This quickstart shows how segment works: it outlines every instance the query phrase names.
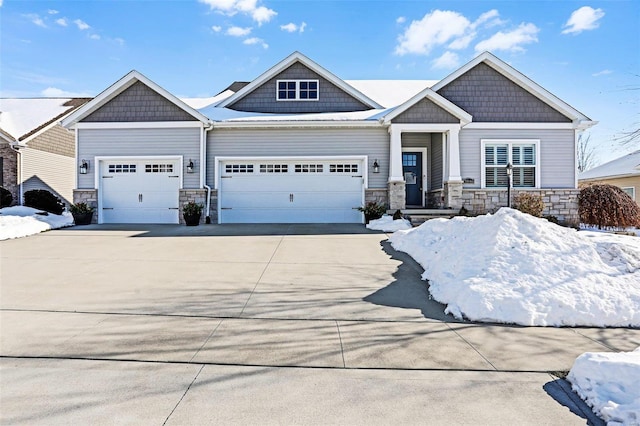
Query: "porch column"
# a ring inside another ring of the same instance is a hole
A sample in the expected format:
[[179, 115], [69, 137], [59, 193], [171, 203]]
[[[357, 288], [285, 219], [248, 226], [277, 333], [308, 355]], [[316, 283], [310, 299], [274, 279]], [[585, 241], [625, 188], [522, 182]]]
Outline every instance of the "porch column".
[[391, 124], [389, 128], [390, 138], [390, 154], [389, 175], [388, 184], [389, 206], [390, 210], [403, 210], [406, 206], [405, 183], [402, 169], [402, 155], [401, 130], [395, 125]]
[[463, 183], [461, 175], [459, 137], [459, 128], [455, 128], [448, 131], [448, 172], [447, 180], [445, 181], [444, 186], [445, 203], [448, 208], [458, 209], [463, 206], [462, 192], [463, 188]]
[[461, 173], [460, 160], [459, 133], [459, 129], [452, 129], [448, 131], [448, 145], [449, 151], [448, 160], [449, 162], [448, 167], [449, 173], [446, 181], [462, 181]]

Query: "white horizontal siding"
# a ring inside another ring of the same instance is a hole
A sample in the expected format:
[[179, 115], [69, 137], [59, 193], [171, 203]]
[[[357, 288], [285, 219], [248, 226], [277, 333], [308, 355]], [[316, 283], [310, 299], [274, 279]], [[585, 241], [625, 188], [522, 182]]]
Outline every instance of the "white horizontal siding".
[[20, 151], [22, 158], [22, 176], [23, 193], [30, 190], [39, 189], [47, 190], [53, 193], [60, 198], [68, 206], [72, 203], [74, 184], [75, 162], [73, 158], [61, 155], [51, 153], [31, 148], [26, 148]]
[[[200, 132], [200, 128], [162, 128], [158, 129], [78, 129], [78, 156], [79, 162], [83, 159], [90, 161], [90, 170], [88, 174], [79, 176], [78, 189], [94, 188], [95, 156], [120, 156], [124, 157], [139, 156], [159, 156], [182, 155], [184, 161], [182, 173], [184, 188], [199, 188]], [[194, 161], [195, 166], [194, 173], [186, 174], [186, 164], [190, 159]]]
[[[215, 176], [215, 157], [240, 156], [254, 157], [267, 156], [326, 156], [367, 155], [369, 162], [367, 166], [369, 188], [386, 188], [387, 184], [389, 165], [389, 135], [386, 129], [217, 129], [208, 133], [207, 148], [207, 183], [213, 187]], [[380, 173], [372, 173], [372, 164], [376, 159], [380, 167]]]
[[464, 129], [460, 131], [460, 149], [462, 178], [471, 178], [475, 179], [475, 184], [466, 184], [464, 188], [480, 188], [481, 182], [481, 139], [535, 139], [540, 140], [540, 188], [575, 188], [575, 165], [574, 130], [516, 130]]

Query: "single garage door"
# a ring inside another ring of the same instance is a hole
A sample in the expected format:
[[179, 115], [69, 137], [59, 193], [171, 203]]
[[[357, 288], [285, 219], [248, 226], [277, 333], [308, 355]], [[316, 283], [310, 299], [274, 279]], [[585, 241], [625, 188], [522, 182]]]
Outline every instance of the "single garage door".
[[220, 223], [363, 223], [363, 214], [356, 209], [363, 204], [364, 186], [362, 159], [350, 160], [293, 160], [279, 161], [243, 160], [225, 161], [220, 163], [220, 184], [219, 189]]
[[101, 193], [100, 218], [100, 223], [178, 223], [179, 206], [180, 170], [180, 160], [162, 159], [151, 160], [120, 159], [116, 160], [102, 160], [100, 168]]

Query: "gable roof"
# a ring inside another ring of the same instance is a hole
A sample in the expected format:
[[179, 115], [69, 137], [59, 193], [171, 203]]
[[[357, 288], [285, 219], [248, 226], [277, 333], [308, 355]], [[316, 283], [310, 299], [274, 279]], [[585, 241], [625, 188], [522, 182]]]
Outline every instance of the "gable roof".
[[187, 113], [203, 123], [209, 123], [209, 119], [196, 110], [137, 71], [132, 70], [97, 96], [74, 112], [62, 121], [62, 127], [70, 128], [87, 116], [96, 111], [137, 82], [142, 83]]
[[428, 99], [438, 106], [459, 119], [463, 125], [470, 123], [472, 120], [472, 116], [462, 109], [437, 93], [430, 88], [426, 88], [402, 104], [395, 108], [388, 114], [384, 118], [384, 123], [389, 124], [392, 120], [424, 99]]
[[296, 51], [266, 71], [233, 95], [220, 103], [219, 107], [226, 107], [245, 97], [270, 79], [275, 77], [295, 63], [298, 62], [315, 72], [359, 101], [373, 109], [379, 109], [383, 107], [353, 87], [301, 53]]
[[403, 103], [419, 92], [435, 84], [439, 80], [345, 80], [346, 83], [381, 105], [385, 108], [390, 108], [395, 107]]
[[5, 98], [0, 100], [0, 128], [5, 136], [11, 137], [14, 142], [26, 143], [30, 138], [41, 131], [57, 124], [59, 120], [90, 100], [90, 98]]
[[484, 63], [513, 82], [569, 118], [584, 128], [591, 127], [597, 123], [548, 91], [505, 62], [490, 53], [485, 51], [431, 87], [432, 90], [436, 92], [455, 80], [479, 64]]
[[636, 151], [584, 172], [579, 175], [579, 180], [593, 180], [618, 177], [636, 176], [640, 176], [640, 150]]

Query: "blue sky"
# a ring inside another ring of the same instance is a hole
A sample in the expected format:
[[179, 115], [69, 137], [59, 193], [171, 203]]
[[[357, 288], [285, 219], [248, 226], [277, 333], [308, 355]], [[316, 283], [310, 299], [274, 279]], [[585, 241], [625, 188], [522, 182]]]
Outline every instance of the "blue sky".
[[192, 0], [156, 1], [116, 0], [94, 1], [50, 1], [0, 0], [0, 97], [26, 97], [96, 95], [132, 69], [136, 69], [171, 92], [182, 97], [213, 96], [235, 80], [249, 81], [297, 49], [343, 79], [441, 79], [482, 51], [487, 49], [599, 123], [591, 132], [600, 163], [640, 147], [623, 147], [611, 140], [640, 122], [640, 90], [631, 90], [640, 86], [640, 0], [602, 1], [414, 1]]

